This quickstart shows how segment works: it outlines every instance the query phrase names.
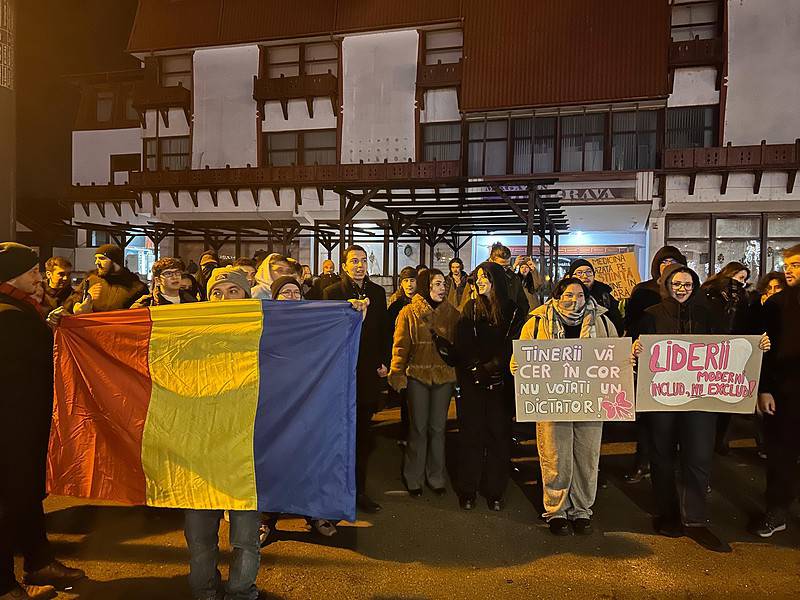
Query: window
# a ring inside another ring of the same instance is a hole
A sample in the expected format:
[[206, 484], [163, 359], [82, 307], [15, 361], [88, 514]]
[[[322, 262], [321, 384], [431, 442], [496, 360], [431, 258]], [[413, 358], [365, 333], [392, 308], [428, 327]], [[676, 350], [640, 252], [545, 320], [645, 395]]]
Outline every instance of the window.
[[266, 133], [265, 138], [265, 155], [267, 164], [271, 166], [311, 165], [326, 165], [337, 164], [336, 143], [336, 129], [298, 132], [284, 132]]
[[513, 174], [524, 174], [550, 172], [554, 171], [554, 159], [556, 124], [556, 117], [512, 118], [513, 154]]
[[657, 115], [655, 111], [612, 112], [612, 170], [621, 170], [651, 169], [656, 167], [656, 141]]
[[124, 112], [125, 120], [138, 122], [139, 118], [138, 112], [136, 110], [133, 105], [133, 92], [132, 88], [125, 89], [124, 102]]
[[132, 172], [137, 172], [141, 170], [141, 156], [138, 154], [124, 154], [120, 155], [110, 155], [110, 162], [111, 176], [110, 180], [113, 185], [120, 185], [129, 183], [129, 174]]
[[185, 170], [190, 168], [191, 149], [189, 136], [179, 136], [177, 137], [151, 138], [144, 138], [144, 145], [145, 169], [149, 171], [164, 170]]
[[460, 160], [461, 156], [461, 122], [451, 122], [449, 123], [431, 123], [423, 125], [423, 160], [428, 161]]
[[718, 2], [713, 0], [705, 1], [692, 1], [672, 4], [671, 35], [673, 41], [680, 41], [693, 40], [696, 36], [700, 39], [709, 39], [717, 36], [718, 28]]
[[166, 56], [160, 57], [160, 83], [162, 87], [174, 87], [181, 86], [187, 89], [192, 89], [192, 55], [179, 55], [175, 56]]
[[752, 278], [756, 278], [760, 270], [761, 246], [761, 220], [760, 215], [741, 217], [715, 217], [715, 226], [716, 236], [714, 248], [714, 272], [718, 272], [728, 263], [734, 261], [740, 262], [750, 269]]
[[114, 100], [114, 93], [110, 91], [98, 91], [96, 98], [96, 120], [100, 123], [107, 123], [111, 122], [113, 116]]
[[460, 28], [443, 30], [425, 31], [425, 65], [458, 63], [462, 59], [463, 53], [463, 32]]
[[666, 118], [666, 138], [665, 143], [666, 147], [671, 149], [703, 147], [711, 147], [716, 145], [717, 139], [717, 106], [696, 106], [692, 107], [668, 108]]
[[93, 230], [87, 231], [88, 247], [98, 247], [110, 243], [110, 236], [108, 232]]
[[481, 176], [502, 175], [506, 174], [508, 139], [508, 120], [488, 120], [469, 123], [469, 157], [468, 172], [469, 176]]
[[701, 281], [707, 279], [710, 274], [709, 264], [710, 248], [710, 217], [681, 217], [679, 218], [668, 218], [667, 225], [667, 239], [666, 244], [675, 246], [686, 256], [688, 266], [698, 273]]
[[302, 74], [313, 75], [330, 73], [334, 75], [338, 75], [338, 45], [332, 42], [314, 43], [287, 46], [278, 46], [266, 48], [267, 72], [269, 78], [294, 77]]
[[771, 214], [766, 216], [767, 220], [767, 234], [764, 273], [775, 270], [782, 271], [784, 267], [783, 250], [800, 243], [800, 214]]
[[561, 172], [586, 171], [603, 171], [604, 141], [604, 134], [606, 113], [586, 114], [561, 117]]

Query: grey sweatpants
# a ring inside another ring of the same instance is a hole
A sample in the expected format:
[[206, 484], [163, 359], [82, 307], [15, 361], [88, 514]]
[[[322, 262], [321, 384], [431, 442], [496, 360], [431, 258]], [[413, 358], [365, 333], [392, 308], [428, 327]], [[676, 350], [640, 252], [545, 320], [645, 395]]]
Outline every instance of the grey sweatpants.
[[596, 494], [602, 431], [602, 422], [537, 422], [537, 444], [543, 479], [544, 517], [549, 521], [555, 518], [567, 518], [571, 520], [591, 517]]
[[453, 383], [429, 386], [409, 377], [407, 397], [410, 423], [403, 472], [408, 489], [422, 489], [426, 479], [430, 486], [436, 488], [444, 488], [446, 483], [445, 456], [445, 430], [449, 405], [450, 405]]

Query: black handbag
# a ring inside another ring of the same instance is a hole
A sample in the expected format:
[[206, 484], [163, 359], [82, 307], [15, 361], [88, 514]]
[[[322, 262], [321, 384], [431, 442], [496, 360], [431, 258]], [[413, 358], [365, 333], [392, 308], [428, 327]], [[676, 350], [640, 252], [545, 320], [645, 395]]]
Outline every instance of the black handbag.
[[441, 358], [448, 366], [453, 367], [458, 366], [459, 362], [454, 344], [445, 338], [439, 335], [432, 329], [429, 330], [434, 344], [438, 353]]

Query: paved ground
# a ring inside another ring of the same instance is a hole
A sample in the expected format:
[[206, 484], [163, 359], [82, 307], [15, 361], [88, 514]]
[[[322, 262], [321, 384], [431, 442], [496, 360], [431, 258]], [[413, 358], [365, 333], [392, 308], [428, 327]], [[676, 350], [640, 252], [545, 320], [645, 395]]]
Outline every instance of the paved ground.
[[[795, 514], [789, 531], [767, 543], [744, 532], [749, 515], [758, 507], [763, 486], [763, 468], [740, 422], [735, 448], [728, 457], [719, 457], [715, 466], [711, 503], [716, 530], [733, 543], [733, 554], [711, 554], [687, 539], [667, 539], [652, 535], [648, 511], [651, 507], [649, 481], [634, 486], [623, 483], [620, 477], [631, 461], [632, 433], [629, 426], [607, 431], [601, 468], [609, 480], [608, 488], [600, 490], [595, 511], [597, 532], [589, 537], [553, 538], [537, 515], [541, 503], [533, 445], [517, 446], [515, 483], [509, 486], [505, 511], [491, 514], [482, 501], [473, 512], [460, 511], [453, 492], [440, 499], [429, 493], [415, 500], [403, 493], [399, 475], [401, 455], [395, 441], [397, 411], [384, 411], [377, 426], [378, 444], [370, 475], [372, 493], [385, 506], [382, 513], [341, 527], [338, 536], [326, 541], [307, 532], [303, 520], [281, 520], [278, 539], [264, 550], [258, 582], [266, 598], [318, 599], [563, 598], [800, 598], [800, 522]], [[182, 534], [182, 518], [178, 511], [95, 505], [61, 497], [48, 499], [49, 525], [58, 555], [68, 563], [84, 568], [92, 578], [79, 590], [60, 597], [99, 600], [175, 600], [189, 597], [186, 579], [188, 557]], [[451, 433], [448, 451], [456, 441]]]

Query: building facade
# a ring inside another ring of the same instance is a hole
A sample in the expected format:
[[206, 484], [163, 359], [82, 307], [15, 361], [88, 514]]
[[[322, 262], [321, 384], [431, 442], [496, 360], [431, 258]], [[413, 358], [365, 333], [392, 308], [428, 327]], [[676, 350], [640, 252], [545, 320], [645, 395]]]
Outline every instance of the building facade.
[[[547, 259], [562, 271], [572, 257], [635, 250], [643, 275], [653, 252], [666, 241], [680, 246], [703, 275], [731, 260], [743, 260], [758, 273], [778, 266], [778, 249], [800, 235], [800, 194], [793, 185], [800, 157], [800, 89], [792, 75], [800, 66], [800, 7], [792, 0], [605, 0], [486, 1], [464, 0], [352, 3], [317, 0], [216, 0], [164, 2], [141, 0], [128, 48], [143, 63], [140, 70], [75, 77], [82, 96], [73, 136], [72, 223], [80, 227], [75, 259], [84, 269], [95, 245], [111, 237], [130, 244], [131, 266], [143, 272], [156, 249], [194, 259], [209, 245], [227, 256], [252, 255], [256, 249], [277, 247], [312, 263], [337, 254], [340, 237], [367, 245], [373, 273], [387, 275], [407, 264], [426, 262], [443, 267], [456, 252], [471, 266], [484, 259], [496, 239], [545, 260], [545, 241], [559, 253]], [[552, 189], [561, 207], [536, 222], [510, 194]], [[515, 203], [508, 218], [494, 213]], [[392, 257], [384, 238], [396, 242]]]
[[15, 240], [16, 228], [16, 217], [15, 202], [16, 198], [15, 173], [16, 158], [15, 87], [15, 21], [16, 17], [14, 0], [0, 0], [0, 240]]

